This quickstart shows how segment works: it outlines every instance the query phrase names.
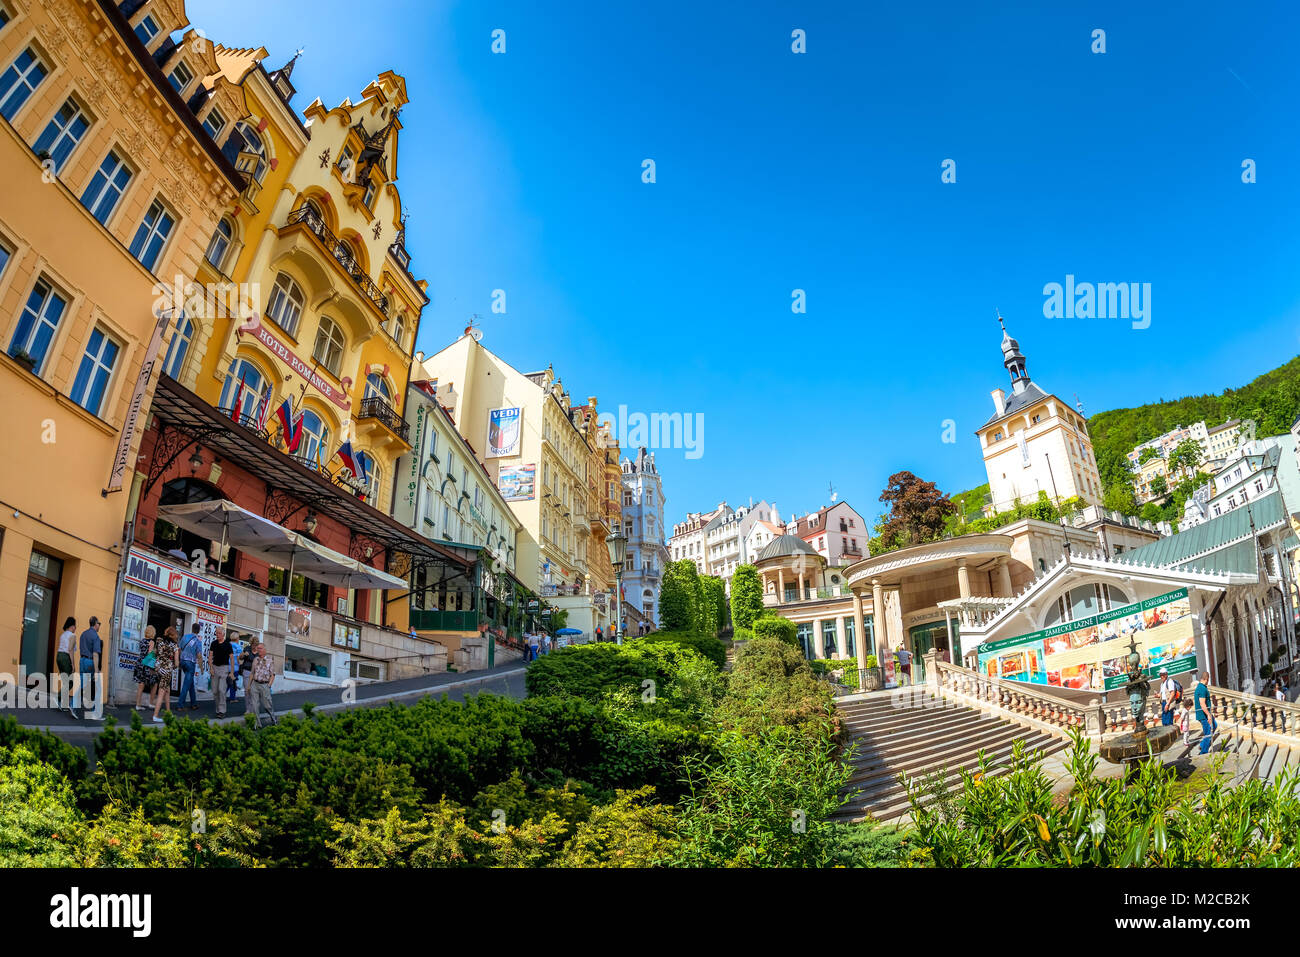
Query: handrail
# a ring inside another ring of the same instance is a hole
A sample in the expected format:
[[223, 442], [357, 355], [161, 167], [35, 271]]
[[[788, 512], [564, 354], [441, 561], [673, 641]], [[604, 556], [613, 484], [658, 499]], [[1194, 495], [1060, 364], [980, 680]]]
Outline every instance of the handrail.
[[362, 268], [350, 246], [336, 237], [324, 223], [314, 208], [309, 205], [303, 205], [288, 215], [286, 225], [303, 224], [313, 233], [325, 248], [343, 268], [357, 286], [387, 318], [389, 314], [389, 300]]
[[[1072, 703], [1049, 693], [1037, 691], [1025, 684], [1000, 680], [936, 658], [926, 663], [932, 670], [928, 684], [938, 687], [940, 694], [945, 692], [1065, 729], [1076, 727], [1094, 736], [1131, 730], [1136, 728], [1128, 701], [1106, 702], [1095, 699], [1086, 705]], [[1300, 704], [1208, 685], [1211, 698], [1210, 712], [1216, 723], [1228, 725], [1245, 732], [1259, 731], [1300, 741]], [[1160, 696], [1158, 690], [1148, 694], [1142, 714], [1148, 726], [1160, 718]]]

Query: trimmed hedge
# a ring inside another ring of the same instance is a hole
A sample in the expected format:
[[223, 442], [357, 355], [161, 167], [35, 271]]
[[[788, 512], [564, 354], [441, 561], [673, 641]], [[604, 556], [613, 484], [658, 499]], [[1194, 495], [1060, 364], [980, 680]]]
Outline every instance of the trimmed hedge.
[[796, 625], [790, 620], [774, 615], [760, 617], [754, 620], [752, 628], [753, 640], [760, 640], [769, 639], [780, 641], [795, 648], [799, 648]]
[[720, 668], [724, 666], [726, 661], [726, 651], [724, 643], [718, 638], [700, 633], [670, 630], [654, 632], [635, 641], [646, 643], [670, 643], [694, 650]]

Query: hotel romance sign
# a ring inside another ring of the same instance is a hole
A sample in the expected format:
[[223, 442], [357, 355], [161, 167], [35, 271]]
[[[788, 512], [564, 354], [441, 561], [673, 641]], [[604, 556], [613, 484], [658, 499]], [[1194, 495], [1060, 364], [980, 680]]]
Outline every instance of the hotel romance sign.
[[1160, 669], [1166, 667], [1171, 675], [1196, 670], [1197, 659], [1188, 592], [1185, 588], [1028, 634], [983, 643], [976, 648], [979, 670], [989, 676], [1067, 688], [1100, 690], [1121, 687], [1127, 682], [1125, 660], [1130, 640], [1135, 640], [1149, 676], [1157, 677]]
[[[425, 404], [416, 402], [415, 409], [415, 424], [411, 434], [413, 445], [410, 457], [410, 480], [408, 484], [407, 505], [413, 509], [415, 508], [418, 486], [422, 464], [422, 444], [425, 428]], [[412, 515], [413, 522], [418, 519], [413, 510]]]
[[230, 587], [198, 577], [188, 570], [133, 548], [129, 551], [125, 581], [129, 584], [138, 586], [163, 595], [182, 599], [201, 608], [225, 614], [230, 612], [231, 592]]
[[[351, 401], [346, 392], [335, 387], [315, 369], [314, 364], [302, 360], [259, 319], [255, 329], [240, 329], [249, 333], [327, 399], [346, 412], [351, 411]], [[341, 380], [350, 384], [350, 378]]]

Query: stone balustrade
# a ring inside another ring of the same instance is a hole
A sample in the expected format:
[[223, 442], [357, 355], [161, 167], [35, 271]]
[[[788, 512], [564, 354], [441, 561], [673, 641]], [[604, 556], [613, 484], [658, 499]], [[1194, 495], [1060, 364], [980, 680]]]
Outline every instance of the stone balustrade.
[[[1037, 691], [1030, 685], [993, 678], [960, 666], [947, 663], [930, 653], [926, 655], [925, 665], [931, 690], [938, 695], [1017, 715], [1064, 730], [1077, 728], [1094, 737], [1136, 730], [1129, 701], [1103, 702], [1095, 698], [1086, 705], [1072, 703], [1050, 693]], [[1300, 747], [1300, 704], [1210, 686], [1212, 713], [1221, 730], [1253, 737], [1257, 734], [1290, 746]], [[1144, 709], [1144, 719], [1147, 727], [1159, 721], [1160, 707], [1159, 693], [1156, 689], [1148, 696]], [[1194, 687], [1185, 687], [1184, 694], [1191, 696]]]

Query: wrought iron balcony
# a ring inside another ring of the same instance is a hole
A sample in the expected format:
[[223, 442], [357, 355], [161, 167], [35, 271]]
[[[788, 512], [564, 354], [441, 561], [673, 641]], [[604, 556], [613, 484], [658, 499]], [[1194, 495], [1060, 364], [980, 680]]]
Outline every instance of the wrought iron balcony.
[[373, 418], [379, 421], [393, 433], [409, 443], [409, 425], [381, 396], [372, 396], [362, 399], [358, 415], [359, 419]]
[[326, 251], [336, 259], [362, 293], [387, 317], [389, 308], [388, 299], [361, 267], [349, 245], [335, 237], [311, 206], [303, 205], [288, 216], [286, 225], [303, 224], [315, 235]]

